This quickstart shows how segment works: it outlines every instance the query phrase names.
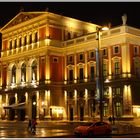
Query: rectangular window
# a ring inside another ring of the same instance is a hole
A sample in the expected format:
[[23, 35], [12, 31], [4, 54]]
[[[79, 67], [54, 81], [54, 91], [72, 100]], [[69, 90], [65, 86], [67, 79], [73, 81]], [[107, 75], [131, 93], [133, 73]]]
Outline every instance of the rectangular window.
[[36, 31], [35, 36], [34, 42], [37, 42], [38, 40], [38, 31], [37, 33]]
[[95, 56], [94, 52], [93, 51], [89, 53], [89, 58], [94, 58]]
[[20, 48], [22, 44], [21, 43], [22, 38], [20, 36], [19, 41], [19, 46]]
[[134, 53], [135, 55], [138, 54], [139, 50], [138, 46], [135, 46], [134, 49]]
[[114, 54], [118, 54], [120, 52], [119, 48], [120, 50], [119, 46], [114, 46], [113, 50]]
[[17, 39], [15, 39], [14, 42], [14, 48], [17, 48]]
[[70, 81], [73, 81], [73, 70], [70, 70], [69, 73], [69, 77]]
[[53, 62], [58, 62], [58, 58], [56, 57], [54, 57], [53, 60]]
[[114, 64], [115, 68], [115, 75], [116, 75], [120, 74], [120, 66], [119, 62], [115, 62]]
[[120, 95], [120, 88], [116, 88], [116, 95]]
[[29, 44], [33, 43], [32, 42], [32, 34], [30, 34], [29, 37]]
[[103, 49], [103, 56], [106, 56], [107, 54], [107, 49]]
[[91, 77], [90, 77], [92, 81], [94, 78], [94, 74], [95, 74], [94, 70], [94, 66], [91, 66], [90, 71]]
[[80, 54], [79, 56], [79, 60], [83, 60], [83, 54]]
[[10, 40], [9, 43], [9, 48], [11, 51], [12, 47], [12, 40]]
[[73, 56], [69, 56], [68, 58], [68, 62], [73, 62]]
[[84, 75], [83, 68], [81, 68], [79, 69], [80, 75], [80, 80], [83, 80], [84, 78], [84, 77], [83, 73]]
[[106, 77], [107, 75], [107, 64], [105, 62], [103, 65], [103, 76]]

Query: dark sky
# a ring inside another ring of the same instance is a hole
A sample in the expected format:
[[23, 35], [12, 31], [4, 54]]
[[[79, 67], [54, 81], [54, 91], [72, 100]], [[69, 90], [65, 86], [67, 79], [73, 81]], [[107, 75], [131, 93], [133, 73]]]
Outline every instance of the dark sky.
[[21, 7], [23, 7], [25, 12], [26, 11], [43, 11], [47, 8], [49, 8], [49, 11], [58, 14], [62, 14], [62, 15], [71, 17], [85, 21], [90, 21], [93, 23], [103, 25], [107, 24], [110, 22], [112, 25], [112, 27], [121, 25], [122, 21], [121, 17], [125, 12], [127, 15], [127, 23], [128, 25], [140, 28], [140, 2], [96, 2], [92, 1], [94, 2], [0, 2], [0, 26], [3, 26], [19, 13]]

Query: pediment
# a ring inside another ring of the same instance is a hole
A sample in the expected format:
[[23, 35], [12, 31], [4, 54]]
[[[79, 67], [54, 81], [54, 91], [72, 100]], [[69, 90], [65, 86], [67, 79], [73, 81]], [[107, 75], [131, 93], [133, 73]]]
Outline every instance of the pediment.
[[1, 30], [4, 30], [11, 27], [24, 22], [39, 16], [43, 14], [44, 13], [38, 12], [21, 12], [16, 16], [4, 26]]

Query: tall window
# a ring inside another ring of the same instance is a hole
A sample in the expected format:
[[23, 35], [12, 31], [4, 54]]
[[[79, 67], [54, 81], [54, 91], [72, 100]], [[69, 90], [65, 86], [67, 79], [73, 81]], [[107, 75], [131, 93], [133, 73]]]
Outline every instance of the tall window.
[[113, 49], [114, 54], [118, 54], [120, 52], [119, 48], [120, 50], [119, 46], [114, 46]]
[[120, 102], [116, 102], [115, 106], [116, 110], [116, 116], [121, 116], [121, 103]]
[[103, 76], [106, 77], [107, 75], [107, 64], [105, 63], [103, 63]]
[[16, 68], [15, 64], [12, 68], [12, 72], [11, 83], [16, 83]]
[[80, 76], [79, 74], [80, 77], [80, 80], [83, 80], [84, 79], [84, 75], [83, 68], [80, 68], [79, 71]]
[[19, 47], [23, 46], [22, 45], [22, 38], [20, 36], [19, 41]]
[[120, 88], [116, 88], [116, 95], [120, 95]]
[[12, 47], [12, 40], [10, 40], [9, 43], [9, 48], [11, 51]]
[[93, 80], [94, 80], [95, 71], [94, 70], [94, 66], [91, 66], [90, 69], [90, 76], [91, 74], [90, 79]]
[[15, 39], [14, 42], [14, 48], [17, 48], [17, 39]]
[[134, 68], [135, 74], [137, 77], [140, 73], [140, 60], [139, 59], [135, 59], [134, 62]]
[[21, 82], [25, 82], [26, 80], [26, 66], [24, 62], [21, 67]]
[[32, 42], [32, 34], [30, 34], [29, 37], [29, 44], [33, 43]]
[[38, 32], [35, 32], [35, 37], [34, 42], [36, 43], [38, 40]]
[[31, 68], [32, 66], [32, 81], [36, 81], [37, 79], [37, 62], [35, 61], [33, 61]]
[[27, 45], [27, 36], [24, 36], [24, 46]]
[[134, 49], [134, 53], [135, 55], [139, 53], [139, 49], [138, 46], [135, 46]]
[[114, 63], [114, 67], [115, 71], [114, 70], [115, 75], [121, 74], [120, 73], [120, 61], [119, 63], [118, 61]]
[[103, 116], [107, 116], [108, 114], [108, 104], [106, 103], [102, 104], [104, 105], [103, 108]]
[[73, 81], [73, 70], [69, 70], [69, 80], [72, 81]]

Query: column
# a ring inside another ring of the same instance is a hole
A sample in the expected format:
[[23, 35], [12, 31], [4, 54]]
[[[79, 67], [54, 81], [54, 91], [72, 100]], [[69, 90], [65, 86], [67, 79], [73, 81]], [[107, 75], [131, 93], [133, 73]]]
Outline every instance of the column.
[[32, 75], [31, 70], [31, 65], [30, 65], [26, 67], [26, 83], [27, 83], [31, 84], [32, 80], [32, 76], [31, 73]]
[[26, 114], [25, 118], [28, 119], [29, 115], [29, 113], [27, 112], [31, 111], [31, 109], [28, 102], [29, 98], [28, 100], [28, 93], [26, 91], [25, 96], [25, 110]]
[[[8, 94], [6, 94], [6, 99], [5, 103], [6, 105], [4, 106], [8, 106], [9, 105], [8, 100]], [[6, 114], [5, 118], [6, 118], [7, 120], [9, 111], [7, 109], [5, 110]]]
[[67, 98], [68, 94], [67, 96], [67, 91], [64, 91], [64, 119], [67, 120], [68, 111], [67, 110]]
[[85, 82], [87, 82], [88, 75], [87, 66], [87, 52], [85, 52]]
[[17, 65], [16, 74], [16, 84], [19, 85], [21, 84], [21, 68], [20, 64]]
[[[112, 71], [111, 62], [112, 61], [111, 56], [111, 48], [109, 48], [108, 51], [108, 57], [109, 63], [108, 61], [109, 65], [109, 75], [112, 75]], [[111, 78], [110, 76], [109, 79]]]
[[75, 75], [74, 73], [74, 80], [75, 78], [74, 83], [77, 83], [77, 57], [75, 52], [74, 57], [74, 71]]
[[11, 84], [11, 75], [12, 77], [11, 72], [10, 68], [8, 68], [7, 73], [7, 86], [9, 87]]
[[84, 111], [85, 109], [84, 118], [87, 119], [88, 119], [89, 116], [88, 109], [89, 111], [88, 106], [88, 91], [89, 90], [85, 89], [85, 104]]
[[130, 116], [128, 117], [132, 116], [132, 100], [131, 89], [130, 85], [124, 85], [123, 94], [123, 110], [124, 114], [122, 115], [125, 117], [127, 117]]
[[48, 83], [50, 80], [50, 58], [48, 54], [46, 56], [46, 77]]
[[77, 121], [78, 114], [77, 105], [77, 90], [74, 90], [74, 117]]
[[0, 118], [2, 118], [2, 113], [3, 109], [2, 102], [2, 95], [0, 95]]
[[39, 84], [39, 58], [37, 58], [37, 81], [38, 83], [36, 84]]
[[113, 111], [113, 96], [112, 89], [113, 88], [109, 87], [109, 114], [107, 115], [111, 115]]
[[[64, 80], [67, 81], [67, 55], [65, 55], [64, 60]], [[65, 84], [66, 84], [66, 83], [65, 82]]]
[[[17, 93], [15, 93], [15, 104], [19, 103], [18, 102]], [[19, 118], [18, 117], [17, 114], [17, 110], [15, 110], [15, 119]]]

